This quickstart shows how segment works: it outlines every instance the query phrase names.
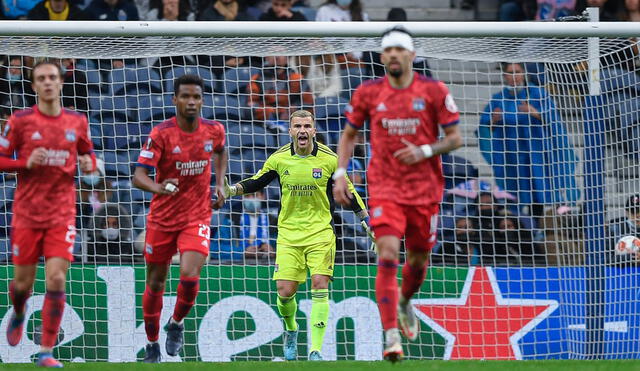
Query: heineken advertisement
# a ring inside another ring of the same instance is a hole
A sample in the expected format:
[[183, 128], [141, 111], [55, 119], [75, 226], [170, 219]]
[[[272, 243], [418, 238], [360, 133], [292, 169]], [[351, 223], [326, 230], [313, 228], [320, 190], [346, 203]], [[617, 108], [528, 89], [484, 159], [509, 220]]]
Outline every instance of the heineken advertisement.
[[[414, 304], [423, 327], [419, 340], [404, 347], [408, 357], [428, 359], [527, 359], [578, 358], [587, 342], [585, 332], [585, 281], [584, 268], [442, 268], [432, 268]], [[281, 358], [283, 325], [275, 306], [275, 283], [270, 279], [272, 268], [264, 266], [206, 266], [202, 273], [201, 290], [194, 308], [185, 321], [185, 347], [179, 357], [162, 356], [165, 361], [207, 361], [272, 360]], [[67, 289], [67, 300], [57, 352], [60, 359], [79, 362], [92, 361], [130, 362], [142, 360], [145, 338], [141, 306], [145, 272], [143, 266], [71, 267]], [[336, 266], [335, 279], [331, 288], [331, 310], [323, 352], [325, 359], [381, 360], [383, 334], [375, 301], [375, 266], [371, 265]], [[640, 268], [612, 268], [607, 270], [604, 327], [605, 353], [611, 358], [640, 358]], [[41, 309], [44, 297], [43, 272], [40, 268], [34, 294], [28, 302], [28, 321], [23, 341], [16, 347], [8, 347], [4, 334], [9, 320], [8, 295], [0, 295], [0, 357], [3, 362], [30, 362], [38, 349]], [[306, 339], [311, 307], [308, 285], [303, 285], [298, 295], [299, 305], [298, 322], [302, 331], [299, 341], [299, 354], [307, 354]], [[166, 323], [173, 310], [179, 275], [178, 267], [172, 267], [165, 296], [161, 322]], [[12, 267], [5, 266], [0, 272], [0, 291], [7, 293]], [[160, 343], [164, 343], [166, 334], [161, 330]]]

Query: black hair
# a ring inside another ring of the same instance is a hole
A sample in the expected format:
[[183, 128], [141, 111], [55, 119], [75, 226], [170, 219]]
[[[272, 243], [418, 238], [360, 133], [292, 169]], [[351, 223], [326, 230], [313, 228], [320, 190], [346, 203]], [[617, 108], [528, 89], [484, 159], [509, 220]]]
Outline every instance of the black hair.
[[387, 21], [407, 21], [407, 16], [406, 11], [402, 8], [395, 7], [390, 9], [387, 15]]
[[413, 37], [412, 33], [410, 32], [404, 27], [400, 25], [397, 25], [384, 31], [381, 37], [385, 37], [387, 35], [392, 32], [401, 32]]
[[31, 81], [33, 84], [35, 73], [34, 75], [35, 70], [41, 66], [46, 65], [51, 65], [57, 68], [60, 79], [63, 80], [64, 76], [63, 77], [62, 69], [59, 63], [53, 61], [48, 59], [47, 59], [39, 61], [35, 64], [31, 70]]
[[177, 96], [181, 85], [196, 85], [200, 86], [201, 90], [204, 91], [204, 83], [201, 77], [193, 74], [185, 74], [175, 79], [174, 84], [174, 95]]

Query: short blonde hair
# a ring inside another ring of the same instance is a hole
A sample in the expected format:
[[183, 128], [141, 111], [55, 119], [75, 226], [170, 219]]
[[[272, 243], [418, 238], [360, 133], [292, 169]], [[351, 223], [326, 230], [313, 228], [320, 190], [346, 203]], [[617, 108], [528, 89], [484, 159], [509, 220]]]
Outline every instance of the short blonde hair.
[[311, 118], [315, 126], [315, 119], [314, 115], [310, 111], [304, 110], [298, 110], [290, 114], [289, 123], [291, 123], [294, 118]]

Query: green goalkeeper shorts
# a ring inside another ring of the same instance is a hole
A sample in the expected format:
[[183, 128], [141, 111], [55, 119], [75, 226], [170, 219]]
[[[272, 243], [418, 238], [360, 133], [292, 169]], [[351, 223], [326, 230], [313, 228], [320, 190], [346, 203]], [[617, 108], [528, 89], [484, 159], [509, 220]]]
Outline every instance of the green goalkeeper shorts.
[[325, 275], [333, 278], [336, 243], [334, 238], [331, 242], [315, 244], [301, 247], [278, 245], [276, 251], [276, 260], [275, 269], [273, 277], [274, 280], [283, 280], [296, 281], [300, 283], [305, 283], [307, 276], [307, 267], [311, 276], [316, 275]]

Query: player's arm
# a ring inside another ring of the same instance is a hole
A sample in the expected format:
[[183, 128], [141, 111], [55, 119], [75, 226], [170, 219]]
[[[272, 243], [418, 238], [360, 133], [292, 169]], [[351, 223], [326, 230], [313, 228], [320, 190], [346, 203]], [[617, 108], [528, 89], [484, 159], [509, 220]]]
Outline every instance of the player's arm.
[[77, 142], [78, 160], [79, 160], [80, 170], [84, 173], [91, 173], [96, 171], [97, 167], [97, 159], [95, 154], [93, 150], [93, 144], [90, 138], [90, 133], [87, 120], [84, 117], [82, 127], [80, 131], [80, 135]]
[[28, 159], [14, 159], [10, 157], [5, 156], [4, 154], [0, 154], [0, 171], [7, 171], [7, 172], [23, 170], [24, 169], [31, 169], [37, 166], [46, 164], [47, 153], [46, 149], [40, 147], [33, 150]]
[[146, 167], [139, 164], [134, 171], [133, 182], [134, 186], [142, 190], [162, 195], [172, 195], [178, 193], [178, 179], [170, 178], [171, 179], [166, 179], [161, 183], [156, 183], [149, 175], [149, 169]]
[[351, 205], [354, 201], [354, 195], [349, 187], [348, 179], [346, 176], [346, 169], [353, 153], [358, 132], [357, 128], [351, 125], [346, 125], [340, 138], [337, 151], [338, 157], [338, 167], [333, 175], [334, 184], [333, 191], [334, 199], [339, 203], [345, 207]]
[[13, 118], [10, 118], [6, 124], [2, 133], [0, 136], [0, 171], [17, 171], [26, 169], [30, 169], [36, 166], [46, 164], [47, 150], [41, 147], [34, 149], [31, 153], [28, 158], [14, 158], [15, 152], [21, 148], [21, 137], [20, 132], [17, 127], [14, 126]]
[[220, 146], [222, 147], [213, 152], [213, 160], [216, 182], [216, 186], [217, 200], [212, 203], [212, 208], [217, 210], [222, 207], [225, 201], [225, 191], [226, 175], [228, 159], [228, 155], [225, 146]]
[[361, 222], [362, 227], [372, 241], [371, 250], [377, 253], [377, 248], [375, 236], [370, 226], [369, 219], [369, 215], [366, 209], [364, 202], [349, 179], [347, 175], [343, 175], [346, 180], [348, 190], [351, 194], [350, 205], [351, 210], [358, 216]]
[[155, 170], [161, 158], [163, 150], [163, 139], [155, 128], [151, 133], [146, 144], [141, 151], [137, 163], [132, 182], [134, 186], [142, 190], [162, 195], [172, 195], [178, 192], [178, 179], [173, 178], [165, 179], [162, 183], [158, 183], [149, 176], [149, 172]]
[[420, 162], [431, 157], [452, 151], [462, 146], [463, 142], [460, 130], [458, 126], [459, 118], [459, 112], [454, 100], [447, 88], [444, 84], [440, 83], [438, 87], [438, 92], [439, 100], [438, 104], [437, 121], [443, 129], [445, 136], [434, 143], [412, 143], [403, 138], [402, 140], [406, 147], [395, 152], [394, 155], [398, 160], [405, 164], [410, 165]]
[[262, 168], [255, 175], [240, 182], [234, 185], [229, 184], [226, 178], [224, 180], [224, 194], [225, 198], [240, 195], [254, 193], [266, 187], [270, 182], [278, 177], [274, 159], [271, 155], [265, 162]]

